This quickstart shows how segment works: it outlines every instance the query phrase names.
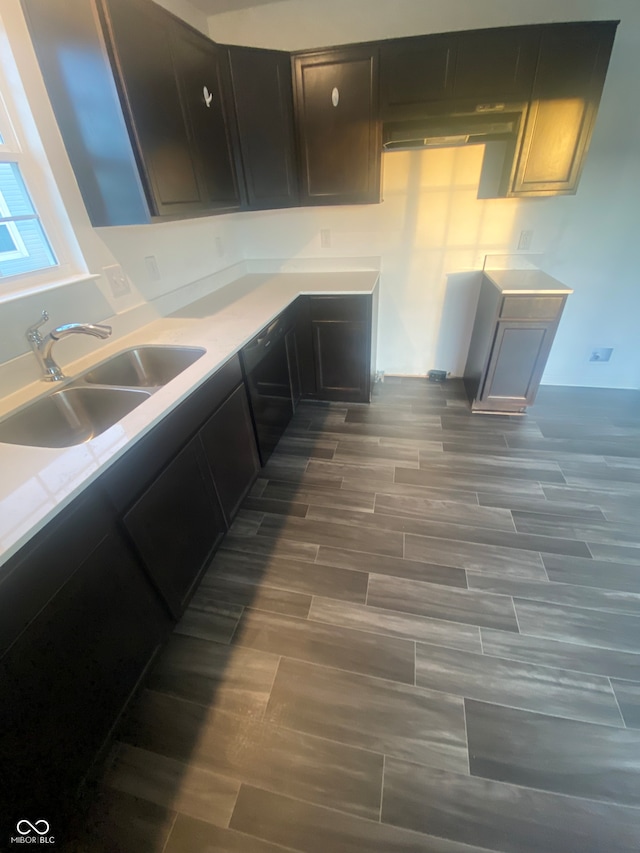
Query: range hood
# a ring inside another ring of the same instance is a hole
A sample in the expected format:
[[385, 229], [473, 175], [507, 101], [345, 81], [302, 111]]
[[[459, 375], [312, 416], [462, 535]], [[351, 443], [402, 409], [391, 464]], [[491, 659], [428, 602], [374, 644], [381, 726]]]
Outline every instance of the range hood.
[[523, 111], [511, 105], [508, 113], [504, 107], [485, 111], [476, 111], [471, 113], [431, 116], [419, 120], [390, 122], [383, 125], [383, 151], [408, 150], [435, 147], [446, 147], [512, 139], [516, 139]]

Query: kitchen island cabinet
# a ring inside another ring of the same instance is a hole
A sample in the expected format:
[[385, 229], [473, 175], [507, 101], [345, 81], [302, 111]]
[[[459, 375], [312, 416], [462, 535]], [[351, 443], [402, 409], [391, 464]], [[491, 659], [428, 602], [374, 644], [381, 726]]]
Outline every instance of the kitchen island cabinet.
[[573, 291], [542, 272], [535, 270], [503, 270], [484, 272], [464, 376], [464, 382], [473, 411], [516, 413], [524, 412], [534, 401], [566, 300]]

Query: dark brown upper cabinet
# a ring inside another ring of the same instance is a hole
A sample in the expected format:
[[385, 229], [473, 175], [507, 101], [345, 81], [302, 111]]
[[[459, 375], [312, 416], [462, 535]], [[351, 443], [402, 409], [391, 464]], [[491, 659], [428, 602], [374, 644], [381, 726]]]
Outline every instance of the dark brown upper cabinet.
[[237, 208], [240, 202], [227, 117], [223, 106], [222, 90], [226, 53], [206, 38], [149, 0], [92, 0], [70, 3], [66, 0], [22, 0], [30, 32], [54, 112], [93, 226], [145, 223], [157, 217], [177, 217]]
[[380, 111], [383, 119], [408, 119], [419, 118], [433, 110], [433, 105], [447, 101], [452, 97], [457, 49], [456, 36], [449, 34], [396, 39], [380, 43]]
[[418, 119], [426, 116], [460, 109], [473, 111], [476, 106], [489, 106], [504, 102], [528, 101], [534, 76], [539, 36], [538, 27], [514, 27], [395, 39], [381, 44], [381, 113], [384, 120]]
[[511, 173], [506, 194], [512, 196], [537, 196], [575, 194], [585, 160], [601, 97], [616, 29], [618, 22], [594, 22], [575, 24], [560, 24], [542, 28], [540, 51], [531, 100], [525, 123], [522, 144]]
[[198, 174], [201, 198], [206, 209], [232, 209], [240, 207], [240, 197], [236, 169], [232, 136], [232, 118], [233, 108], [227, 97], [229, 86], [229, 75], [228, 58], [226, 51], [204, 36], [172, 19], [172, 48], [175, 71], [179, 86], [181, 99], [190, 132], [192, 156]]
[[290, 55], [286, 52], [231, 46], [228, 49], [233, 95], [248, 207], [254, 209], [276, 208], [292, 206], [298, 203], [298, 194], [293, 117], [293, 99]]
[[306, 205], [372, 203], [380, 202], [381, 142], [381, 129], [378, 117], [378, 60], [376, 47], [351, 47], [296, 55], [293, 59], [295, 109], [301, 188], [301, 203]]
[[459, 33], [457, 37], [457, 51], [453, 90], [453, 98], [462, 100], [486, 102], [490, 105], [501, 102], [514, 102], [527, 101], [531, 94], [539, 42], [539, 31], [537, 27], [515, 27], [502, 29], [490, 29]]

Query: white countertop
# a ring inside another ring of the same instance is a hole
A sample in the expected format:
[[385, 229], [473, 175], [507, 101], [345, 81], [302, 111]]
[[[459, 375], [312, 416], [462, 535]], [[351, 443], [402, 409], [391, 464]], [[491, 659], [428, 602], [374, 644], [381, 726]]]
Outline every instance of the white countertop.
[[[161, 318], [116, 341], [101, 343], [91, 356], [64, 368], [70, 378], [116, 353], [137, 345], [150, 344], [199, 346], [206, 348], [206, 354], [111, 428], [89, 442], [67, 448], [56, 449], [0, 444], [0, 566], [138, 440], [203, 382], [300, 294], [368, 294], [374, 291], [380, 273], [376, 271], [345, 271], [347, 272], [252, 274], [243, 276], [231, 284]], [[26, 389], [20, 400], [20, 404], [54, 390], [50, 384], [39, 381]], [[6, 401], [0, 401], [0, 413], [6, 414]]]
[[484, 269], [484, 275], [505, 295], [545, 294], [550, 295], [570, 295], [573, 290], [542, 271], [537, 269]]

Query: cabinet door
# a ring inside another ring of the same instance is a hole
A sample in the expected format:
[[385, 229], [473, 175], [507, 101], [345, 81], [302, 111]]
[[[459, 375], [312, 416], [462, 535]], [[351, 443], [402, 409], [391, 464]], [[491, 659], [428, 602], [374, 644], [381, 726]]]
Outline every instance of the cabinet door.
[[359, 402], [368, 402], [370, 397], [370, 344], [371, 332], [369, 311], [370, 299], [361, 297], [311, 297], [310, 313], [316, 377], [316, 396], [320, 399]]
[[207, 481], [203, 475], [198, 442], [194, 439], [173, 459], [124, 517], [124, 523], [151, 578], [176, 617], [180, 616], [193, 589], [215, 548], [224, 534], [225, 526], [220, 509], [212, 495]]
[[[0, 751], [3, 818], [9, 817], [13, 830], [18, 819], [31, 815], [49, 820], [56, 836], [63, 810], [71, 805], [73, 796], [160, 645], [169, 620], [141, 569], [118, 535], [110, 533], [75, 569], [66, 583], [14, 642], [0, 663]], [[49, 543], [64, 552], [68, 545], [68, 537]], [[43, 555], [34, 555], [44, 573], [48, 567]]]
[[301, 200], [303, 204], [344, 204], [380, 202], [381, 133], [377, 113], [377, 53], [368, 49], [354, 48], [294, 56], [295, 88], [295, 109], [301, 167]]
[[542, 30], [539, 60], [533, 90], [533, 95], [525, 125], [522, 146], [516, 162], [510, 195], [551, 195], [575, 193], [584, 163], [600, 100], [615, 32], [616, 24], [606, 23], [557, 25]]
[[243, 382], [212, 416], [200, 431], [200, 438], [227, 524], [230, 525], [242, 501], [254, 482], [260, 467], [254, 431], [244, 384]]
[[284, 52], [229, 46], [229, 54], [233, 92], [248, 204], [253, 209], [287, 207], [297, 203], [298, 195], [293, 122], [293, 100], [290, 56]]
[[226, 51], [198, 33], [172, 20], [172, 36], [173, 58], [182, 101], [185, 110], [192, 139], [192, 149], [204, 204], [209, 209], [230, 209], [239, 207], [240, 199], [232, 148], [230, 124], [225, 109], [225, 76], [228, 72]]
[[484, 100], [494, 103], [500, 101], [528, 101], [531, 93], [538, 51], [539, 31], [536, 27], [517, 28], [513, 27], [459, 33], [453, 93], [454, 99], [471, 100]]
[[525, 407], [533, 403], [544, 370], [555, 332], [557, 324], [552, 322], [499, 321], [487, 368], [485, 381], [479, 395], [480, 407], [488, 405], [498, 410], [512, 410]]
[[457, 43], [455, 34], [398, 39], [382, 43], [380, 49], [380, 111], [383, 119], [406, 119], [419, 118], [431, 112], [433, 103], [450, 99], [453, 91]]
[[139, 162], [145, 176], [152, 210], [157, 215], [178, 214], [203, 208], [205, 204], [192, 155], [191, 143], [172, 60], [171, 18], [161, 9], [146, 0], [100, 0], [109, 46], [116, 71], [120, 95], [132, 136], [135, 140]]

